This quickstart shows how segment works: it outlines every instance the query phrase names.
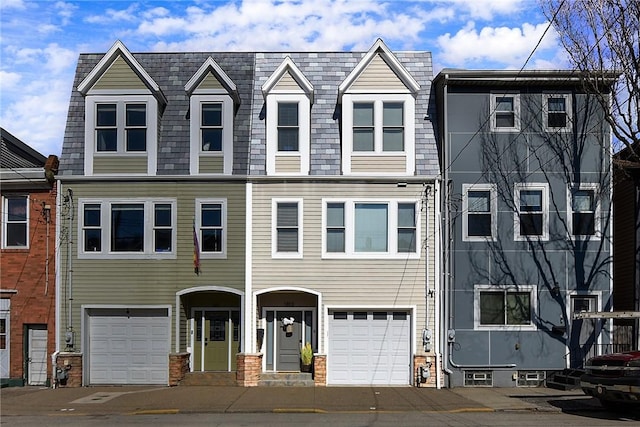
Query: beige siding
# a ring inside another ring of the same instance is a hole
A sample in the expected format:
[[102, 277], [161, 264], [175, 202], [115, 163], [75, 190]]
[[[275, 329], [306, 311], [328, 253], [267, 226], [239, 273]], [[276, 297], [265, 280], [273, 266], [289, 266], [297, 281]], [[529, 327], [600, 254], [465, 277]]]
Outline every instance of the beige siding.
[[364, 173], [369, 172], [369, 173], [406, 172], [406, 156], [352, 156], [351, 161], [351, 172]]
[[201, 156], [199, 159], [199, 173], [224, 173], [223, 157], [221, 156]]
[[209, 72], [201, 82], [198, 86], [199, 89], [221, 89], [225, 88], [222, 85], [214, 75], [210, 72]]
[[[322, 245], [322, 198], [366, 198], [389, 199], [405, 198], [419, 200], [424, 193], [423, 184], [410, 184], [403, 188], [394, 183], [384, 184], [349, 183], [335, 184], [309, 184], [289, 182], [285, 184], [253, 184], [253, 291], [281, 286], [302, 287], [321, 293], [324, 305], [380, 306], [384, 307], [403, 306], [417, 306], [417, 323], [421, 329], [425, 322], [425, 253], [422, 249], [420, 260], [403, 257], [396, 259], [323, 259], [321, 251]], [[303, 198], [303, 259], [274, 259], [271, 252], [272, 198]], [[429, 233], [430, 247], [434, 248], [432, 196], [429, 212]], [[431, 250], [429, 262], [430, 282], [434, 288], [434, 254]], [[424, 210], [422, 210], [420, 220], [422, 229], [421, 243], [426, 237]], [[431, 297], [429, 311], [429, 325], [433, 326], [433, 300]], [[420, 341], [416, 335], [417, 349]], [[319, 337], [323, 336], [323, 331], [319, 331]]]
[[[62, 308], [61, 319], [66, 319], [62, 328], [63, 334], [66, 327], [68, 296], [67, 230], [72, 229], [72, 250], [73, 326], [76, 333], [81, 331], [81, 306], [89, 304], [172, 305], [172, 337], [174, 333], [173, 323], [176, 315], [175, 298], [177, 291], [197, 286], [215, 286], [228, 287], [244, 291], [245, 261], [245, 183], [186, 183], [182, 182], [142, 183], [103, 183], [75, 184], [62, 188], [66, 195], [67, 187], [73, 190], [76, 209], [82, 198], [175, 198], [177, 211], [177, 240], [175, 244], [177, 254], [175, 259], [77, 259], [78, 245], [83, 241], [78, 236], [78, 219], [82, 215], [77, 209], [71, 227], [67, 215], [60, 221], [65, 225], [61, 236], [60, 255]], [[193, 224], [196, 198], [227, 198], [227, 259], [201, 259], [201, 272], [199, 276], [194, 273], [193, 262]], [[173, 351], [175, 337], [173, 337], [171, 350]], [[103, 245], [107, 241], [103, 235]]]
[[301, 161], [300, 156], [280, 156], [276, 155], [275, 162], [275, 169], [276, 173], [300, 173], [301, 167]]
[[363, 90], [368, 90], [393, 89], [402, 92], [409, 92], [404, 84], [393, 71], [384, 61], [379, 55], [376, 55], [365, 69], [351, 86], [352, 89]]
[[92, 89], [148, 89], [144, 83], [122, 58], [120, 55], [118, 57], [94, 85]]
[[100, 157], [94, 156], [93, 161], [93, 170], [94, 174], [136, 174], [147, 173], [148, 160], [147, 156], [110, 156]]
[[281, 78], [274, 87], [275, 90], [283, 90], [291, 92], [303, 92], [299, 85], [291, 75], [291, 74], [287, 72]]

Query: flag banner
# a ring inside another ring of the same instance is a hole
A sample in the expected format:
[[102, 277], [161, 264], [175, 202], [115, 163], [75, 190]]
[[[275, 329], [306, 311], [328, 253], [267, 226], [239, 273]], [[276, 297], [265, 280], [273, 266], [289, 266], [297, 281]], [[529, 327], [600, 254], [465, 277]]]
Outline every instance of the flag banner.
[[199, 275], [200, 273], [200, 251], [199, 246], [198, 235], [196, 229], [195, 222], [194, 220], [193, 227], [193, 244], [194, 246], [193, 253], [194, 274]]

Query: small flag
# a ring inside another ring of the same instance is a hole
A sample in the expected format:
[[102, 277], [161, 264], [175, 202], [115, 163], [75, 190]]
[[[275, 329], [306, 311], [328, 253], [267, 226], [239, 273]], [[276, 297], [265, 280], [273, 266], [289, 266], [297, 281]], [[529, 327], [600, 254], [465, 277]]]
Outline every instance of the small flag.
[[200, 270], [200, 252], [198, 239], [198, 235], [196, 230], [195, 221], [193, 223], [193, 240], [194, 248], [193, 255], [194, 273], [199, 276]]

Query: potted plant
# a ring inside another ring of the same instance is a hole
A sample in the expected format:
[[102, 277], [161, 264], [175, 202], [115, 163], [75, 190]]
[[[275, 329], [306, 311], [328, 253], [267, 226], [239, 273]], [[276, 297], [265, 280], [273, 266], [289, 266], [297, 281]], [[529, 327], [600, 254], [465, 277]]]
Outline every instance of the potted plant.
[[311, 370], [313, 355], [313, 350], [311, 345], [308, 341], [304, 346], [301, 347], [300, 354], [302, 369], [300, 369], [304, 372], [310, 372]]

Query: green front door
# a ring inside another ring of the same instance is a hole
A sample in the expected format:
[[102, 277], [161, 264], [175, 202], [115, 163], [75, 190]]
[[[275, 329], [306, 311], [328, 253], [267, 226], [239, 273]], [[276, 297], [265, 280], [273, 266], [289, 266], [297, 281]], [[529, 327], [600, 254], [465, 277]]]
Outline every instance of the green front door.
[[194, 371], [232, 371], [236, 369], [236, 355], [239, 350], [240, 333], [239, 311], [233, 310], [196, 310], [194, 314], [195, 333], [193, 349], [194, 353]]

